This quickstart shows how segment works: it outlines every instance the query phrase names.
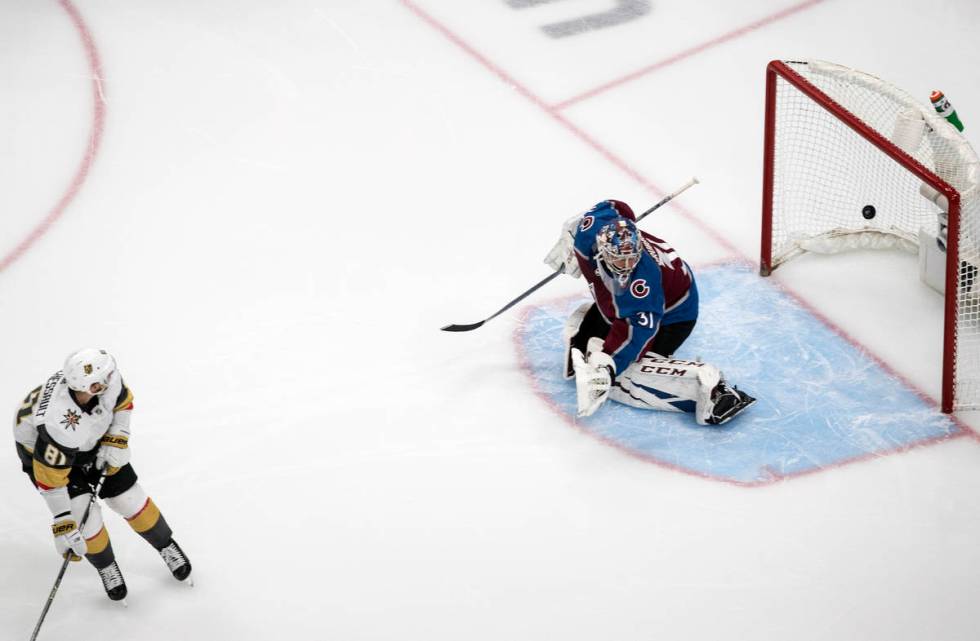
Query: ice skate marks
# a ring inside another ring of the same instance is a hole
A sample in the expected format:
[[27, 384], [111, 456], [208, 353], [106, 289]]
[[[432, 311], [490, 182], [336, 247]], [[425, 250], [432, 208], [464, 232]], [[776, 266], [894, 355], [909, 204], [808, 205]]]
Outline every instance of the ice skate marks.
[[746, 265], [727, 264], [696, 271], [702, 304], [697, 328], [676, 355], [680, 358], [701, 357], [720, 367], [729, 380], [759, 399], [750, 409], [722, 428], [697, 426], [690, 414], [645, 411], [610, 402], [588, 419], [575, 418], [575, 383], [562, 379], [562, 330], [565, 319], [584, 298], [563, 299], [527, 309], [514, 336], [522, 362], [538, 393], [578, 428], [646, 460], [701, 476], [739, 484], [756, 485], [897, 452], [962, 434], [963, 430], [910, 387]]

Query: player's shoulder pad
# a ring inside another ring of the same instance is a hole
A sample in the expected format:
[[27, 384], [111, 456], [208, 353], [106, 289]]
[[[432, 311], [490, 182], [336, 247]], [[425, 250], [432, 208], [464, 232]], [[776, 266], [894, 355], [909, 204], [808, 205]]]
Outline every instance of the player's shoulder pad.
[[49, 377], [42, 387], [40, 394], [34, 406], [34, 414], [36, 423], [41, 424], [45, 422], [53, 403], [55, 403], [59, 395], [67, 393], [67, 384], [64, 379], [61, 370]]
[[114, 379], [111, 383], [108, 390], [103, 394], [106, 404], [111, 411], [115, 412], [128, 410], [132, 409], [134, 395], [120, 375]]

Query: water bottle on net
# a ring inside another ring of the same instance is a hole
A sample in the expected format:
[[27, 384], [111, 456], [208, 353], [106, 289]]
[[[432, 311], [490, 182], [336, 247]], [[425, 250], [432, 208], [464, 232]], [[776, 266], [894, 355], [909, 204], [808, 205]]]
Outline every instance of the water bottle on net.
[[964, 127], [955, 110], [949, 101], [941, 91], [936, 90], [932, 92], [930, 99], [937, 113], [953, 125], [958, 131], [962, 132]]

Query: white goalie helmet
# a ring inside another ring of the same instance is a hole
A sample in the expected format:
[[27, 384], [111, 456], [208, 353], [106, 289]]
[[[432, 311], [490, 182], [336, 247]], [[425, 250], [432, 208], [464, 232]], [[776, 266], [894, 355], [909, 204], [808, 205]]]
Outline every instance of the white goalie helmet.
[[116, 369], [116, 363], [113, 357], [104, 350], [92, 348], [84, 348], [69, 355], [64, 364], [63, 375], [70, 389], [81, 392], [97, 395], [102, 393], [108, 388]]

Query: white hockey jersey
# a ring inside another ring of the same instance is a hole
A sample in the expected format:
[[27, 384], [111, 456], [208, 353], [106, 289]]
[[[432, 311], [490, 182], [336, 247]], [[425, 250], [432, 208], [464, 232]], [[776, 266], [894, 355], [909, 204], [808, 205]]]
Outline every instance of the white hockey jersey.
[[25, 399], [17, 415], [14, 430], [15, 440], [30, 452], [34, 450], [38, 441], [39, 431], [43, 428], [48, 440], [53, 441], [62, 452], [70, 455], [93, 451], [99, 444], [101, 438], [108, 433], [129, 436], [129, 416], [132, 405], [133, 396], [119, 375], [113, 376], [106, 391], [84, 407], [79, 406], [72, 395], [62, 372], [58, 371], [48, 379], [46, 383], [32, 391]]

